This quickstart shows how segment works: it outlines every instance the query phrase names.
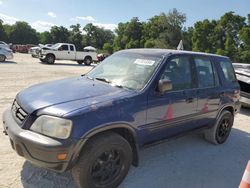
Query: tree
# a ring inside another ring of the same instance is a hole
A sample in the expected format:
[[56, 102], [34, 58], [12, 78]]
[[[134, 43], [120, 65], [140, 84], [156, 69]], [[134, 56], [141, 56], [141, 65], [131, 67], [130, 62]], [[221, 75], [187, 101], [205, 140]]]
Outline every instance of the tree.
[[103, 49], [106, 53], [111, 54], [113, 53], [113, 48], [111, 44], [110, 43], [106, 43], [103, 45]]
[[179, 41], [183, 39], [183, 33], [182, 29], [184, 24], [186, 20], [186, 18], [185, 14], [178, 12], [175, 8], [168, 13], [169, 14], [162, 13], [159, 15], [150, 18], [148, 22], [144, 24], [143, 31], [143, 35], [144, 47], [166, 48], [176, 48], [179, 42]]
[[52, 39], [52, 43], [60, 43], [60, 42], [62, 43], [69, 42], [69, 33], [68, 29], [62, 26], [58, 27], [59, 26], [53, 26], [50, 31], [51, 37]]
[[222, 51], [223, 49], [225, 53], [224, 54], [228, 56], [234, 61], [238, 61], [239, 59], [239, 50], [238, 50], [241, 43], [240, 39], [239, 38], [239, 31], [246, 25], [245, 20], [245, 18], [238, 15], [234, 15], [234, 12], [228, 12], [221, 17], [219, 21], [219, 27], [221, 28], [222, 36], [222, 41], [224, 44], [224, 49], [222, 46]]
[[81, 28], [80, 24], [75, 24], [77, 25], [71, 25], [70, 28], [71, 29], [69, 33], [69, 39], [70, 43], [73, 43], [76, 47], [76, 49], [80, 50], [83, 48], [82, 41], [83, 36], [82, 38]]
[[191, 52], [192, 48], [192, 38], [194, 30], [194, 29], [193, 27], [189, 27], [189, 28], [186, 29], [186, 28], [183, 29], [182, 34], [183, 45], [185, 50], [190, 50]]
[[84, 26], [83, 30], [85, 33], [85, 35], [83, 37], [83, 43], [86, 45], [90, 45], [95, 47], [99, 49], [102, 49], [104, 44], [107, 43], [113, 44], [114, 35], [112, 31], [107, 29], [101, 28], [92, 24], [93, 23], [90, 23]]
[[128, 48], [138, 48], [143, 47], [144, 43], [142, 40], [143, 30], [143, 23], [139, 21], [140, 20], [136, 17], [134, 17], [128, 22], [124, 23], [120, 23], [119, 22], [118, 27], [116, 30], [117, 36], [115, 39], [114, 43], [114, 47], [115, 51], [118, 50]]
[[210, 21], [206, 19], [207, 20], [197, 22], [195, 23], [192, 38], [192, 44], [193, 44], [192, 48], [194, 51], [198, 51], [211, 53], [215, 53], [218, 47], [217, 42], [218, 40], [217, 35], [215, 31], [216, 25], [217, 27], [217, 22], [214, 20]]
[[41, 33], [40, 32], [39, 38], [39, 42], [42, 44], [49, 44], [54, 43], [52, 41], [52, 37], [50, 32], [46, 31]]
[[248, 16], [248, 22], [249, 22], [247, 26], [245, 26], [240, 30], [239, 34], [239, 38], [241, 42], [240, 49], [240, 61], [246, 63], [250, 63], [250, 13]]
[[38, 44], [39, 40], [38, 39], [38, 35], [35, 29], [31, 28], [31, 27], [28, 23], [24, 22], [20, 22], [18, 21], [13, 25], [11, 30], [10, 33], [9, 40], [11, 43], [20, 44]]
[[3, 24], [3, 22], [0, 18], [0, 40], [5, 41], [7, 41], [8, 37], [7, 39], [7, 35], [4, 29]]

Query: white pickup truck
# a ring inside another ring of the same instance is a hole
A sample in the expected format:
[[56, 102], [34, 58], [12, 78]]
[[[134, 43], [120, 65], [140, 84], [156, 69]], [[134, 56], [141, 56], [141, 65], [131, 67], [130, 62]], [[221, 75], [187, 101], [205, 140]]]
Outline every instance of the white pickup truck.
[[68, 60], [77, 61], [78, 64], [82, 64], [83, 63], [86, 65], [90, 65], [93, 61], [97, 61], [97, 54], [96, 49], [92, 47], [84, 48], [84, 51], [76, 51], [75, 45], [74, 44], [64, 43], [58, 43], [50, 47], [42, 47], [39, 53], [38, 57], [42, 62], [46, 62], [50, 64], [54, 64], [55, 60]]

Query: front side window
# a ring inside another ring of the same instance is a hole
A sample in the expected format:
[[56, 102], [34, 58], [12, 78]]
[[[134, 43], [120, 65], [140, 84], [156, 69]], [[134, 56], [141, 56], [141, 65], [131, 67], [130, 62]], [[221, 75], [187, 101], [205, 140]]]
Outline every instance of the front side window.
[[188, 89], [192, 87], [192, 86], [191, 65], [188, 57], [177, 57], [168, 61], [165, 69], [162, 75], [161, 74], [161, 79], [166, 79], [171, 81], [172, 83], [172, 88], [173, 91], [180, 90]]
[[195, 57], [194, 60], [196, 68], [198, 81], [198, 86], [199, 88], [203, 88], [214, 87], [215, 84], [213, 70], [212, 64], [209, 59], [210, 58], [204, 57]]
[[62, 51], [68, 51], [68, 45], [62, 45], [61, 48]]
[[138, 54], [129, 52], [119, 52], [107, 58], [100, 64], [86, 75], [91, 78], [108, 82], [112, 85], [118, 86], [135, 90], [141, 90], [147, 83], [152, 76], [158, 66], [162, 60], [162, 57]]
[[70, 51], [74, 51], [74, 48], [71, 44], [70, 47]]

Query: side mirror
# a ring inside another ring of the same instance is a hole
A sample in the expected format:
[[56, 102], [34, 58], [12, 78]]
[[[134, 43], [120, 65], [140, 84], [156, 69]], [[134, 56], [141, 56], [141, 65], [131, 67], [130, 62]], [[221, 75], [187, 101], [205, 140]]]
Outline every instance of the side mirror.
[[170, 80], [166, 79], [161, 79], [160, 81], [159, 79], [158, 86], [158, 90], [161, 95], [165, 93], [167, 91], [173, 90], [172, 89], [172, 82]]

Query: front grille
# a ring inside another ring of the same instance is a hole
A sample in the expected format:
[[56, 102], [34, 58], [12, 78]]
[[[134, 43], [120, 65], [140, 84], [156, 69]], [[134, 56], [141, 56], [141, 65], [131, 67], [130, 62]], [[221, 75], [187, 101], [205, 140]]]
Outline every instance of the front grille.
[[13, 103], [11, 110], [12, 110], [12, 114], [14, 118], [19, 125], [21, 125], [26, 118], [28, 114], [25, 112], [17, 102], [16, 99]]

